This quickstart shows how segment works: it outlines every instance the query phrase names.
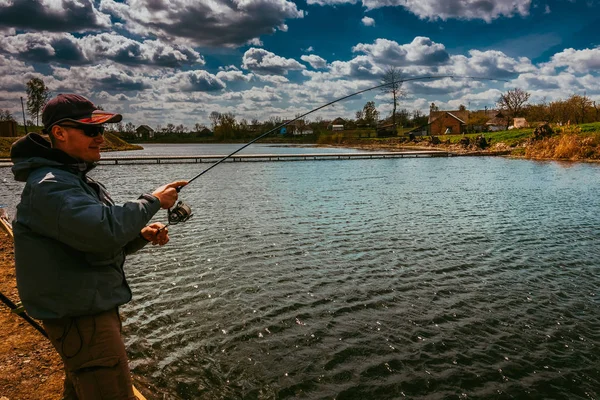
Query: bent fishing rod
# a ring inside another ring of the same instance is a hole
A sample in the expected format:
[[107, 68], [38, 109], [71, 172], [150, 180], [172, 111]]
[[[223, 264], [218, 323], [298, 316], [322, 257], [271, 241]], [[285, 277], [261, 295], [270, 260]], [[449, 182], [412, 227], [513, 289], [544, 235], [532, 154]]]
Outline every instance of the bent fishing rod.
[[[439, 79], [449, 78], [456, 79], [464, 79], [481, 80], [510, 82], [507, 80], [498, 78], [465, 76], [453, 75], [431, 75], [404, 79], [388, 82], [361, 90], [334, 100], [309, 111], [293, 119], [280, 124], [255, 138], [231, 153], [223, 157], [188, 181], [188, 185], [195, 180], [226, 160], [259, 140], [276, 131], [306, 116], [331, 105], [357, 95], [373, 90], [389, 86], [400, 84], [411, 81]], [[174, 225], [186, 221], [193, 215], [190, 206], [179, 200], [173, 208], [168, 210], [168, 223], [161, 230], [170, 225]], [[180, 186], [175, 189], [179, 192], [184, 186]]]

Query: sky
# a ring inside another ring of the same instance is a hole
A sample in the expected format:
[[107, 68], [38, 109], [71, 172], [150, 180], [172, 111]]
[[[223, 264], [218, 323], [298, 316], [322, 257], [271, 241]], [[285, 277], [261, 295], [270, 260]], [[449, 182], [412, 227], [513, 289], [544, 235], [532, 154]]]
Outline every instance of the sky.
[[[53, 94], [78, 92], [109, 111], [123, 113], [123, 123], [145, 124], [153, 127], [184, 124], [192, 129], [196, 123], [210, 126], [210, 112], [233, 113], [237, 119], [266, 121], [272, 118], [290, 119], [343, 96], [381, 84], [385, 69], [396, 67], [405, 79], [453, 74], [455, 78], [416, 80], [402, 84], [405, 94], [398, 107], [428, 113], [431, 102], [441, 109], [457, 109], [461, 104], [472, 110], [494, 108], [501, 93], [518, 87], [531, 94], [530, 103], [563, 99], [573, 94], [585, 94], [600, 104], [600, 0], [151, 0], [0, 0], [0, 107], [21, 118], [20, 97], [26, 98], [25, 83], [33, 77], [42, 78]], [[382, 117], [390, 114], [392, 97], [374, 89], [309, 115], [308, 120], [354, 117], [367, 101], [374, 101]], [[502, 79], [498, 81], [471, 79], [466, 77]]]

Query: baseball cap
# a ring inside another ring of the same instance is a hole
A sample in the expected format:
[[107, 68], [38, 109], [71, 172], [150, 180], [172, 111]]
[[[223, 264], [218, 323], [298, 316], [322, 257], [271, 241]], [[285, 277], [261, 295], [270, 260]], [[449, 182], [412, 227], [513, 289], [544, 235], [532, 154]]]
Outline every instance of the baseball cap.
[[100, 125], [106, 123], [114, 123], [122, 121], [122, 115], [99, 110], [91, 101], [82, 96], [75, 94], [59, 94], [47, 103], [42, 112], [42, 122], [44, 126], [44, 131], [48, 132], [52, 126], [60, 123], [69, 121], [81, 125]]

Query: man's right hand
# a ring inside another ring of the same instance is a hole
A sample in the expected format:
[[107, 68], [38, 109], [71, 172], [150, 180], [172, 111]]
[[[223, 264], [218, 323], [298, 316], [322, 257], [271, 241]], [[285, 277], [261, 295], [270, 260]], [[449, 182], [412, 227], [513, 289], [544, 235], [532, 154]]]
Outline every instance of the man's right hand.
[[177, 188], [187, 185], [188, 181], [176, 181], [169, 184], [160, 187], [155, 190], [152, 195], [158, 198], [161, 204], [161, 208], [166, 209], [172, 208], [178, 198], [178, 193]]

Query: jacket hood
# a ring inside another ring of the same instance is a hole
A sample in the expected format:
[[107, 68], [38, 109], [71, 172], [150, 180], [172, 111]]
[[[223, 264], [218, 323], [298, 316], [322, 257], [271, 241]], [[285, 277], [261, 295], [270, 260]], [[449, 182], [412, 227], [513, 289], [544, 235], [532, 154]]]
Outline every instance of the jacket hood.
[[58, 149], [52, 148], [50, 142], [37, 133], [30, 133], [15, 142], [11, 147], [10, 155], [13, 163], [12, 171], [14, 176], [17, 181], [26, 181], [30, 173], [37, 168], [44, 166], [50, 166], [59, 167], [77, 172], [81, 172], [85, 173], [94, 168], [95, 164], [89, 164], [81, 162]]

